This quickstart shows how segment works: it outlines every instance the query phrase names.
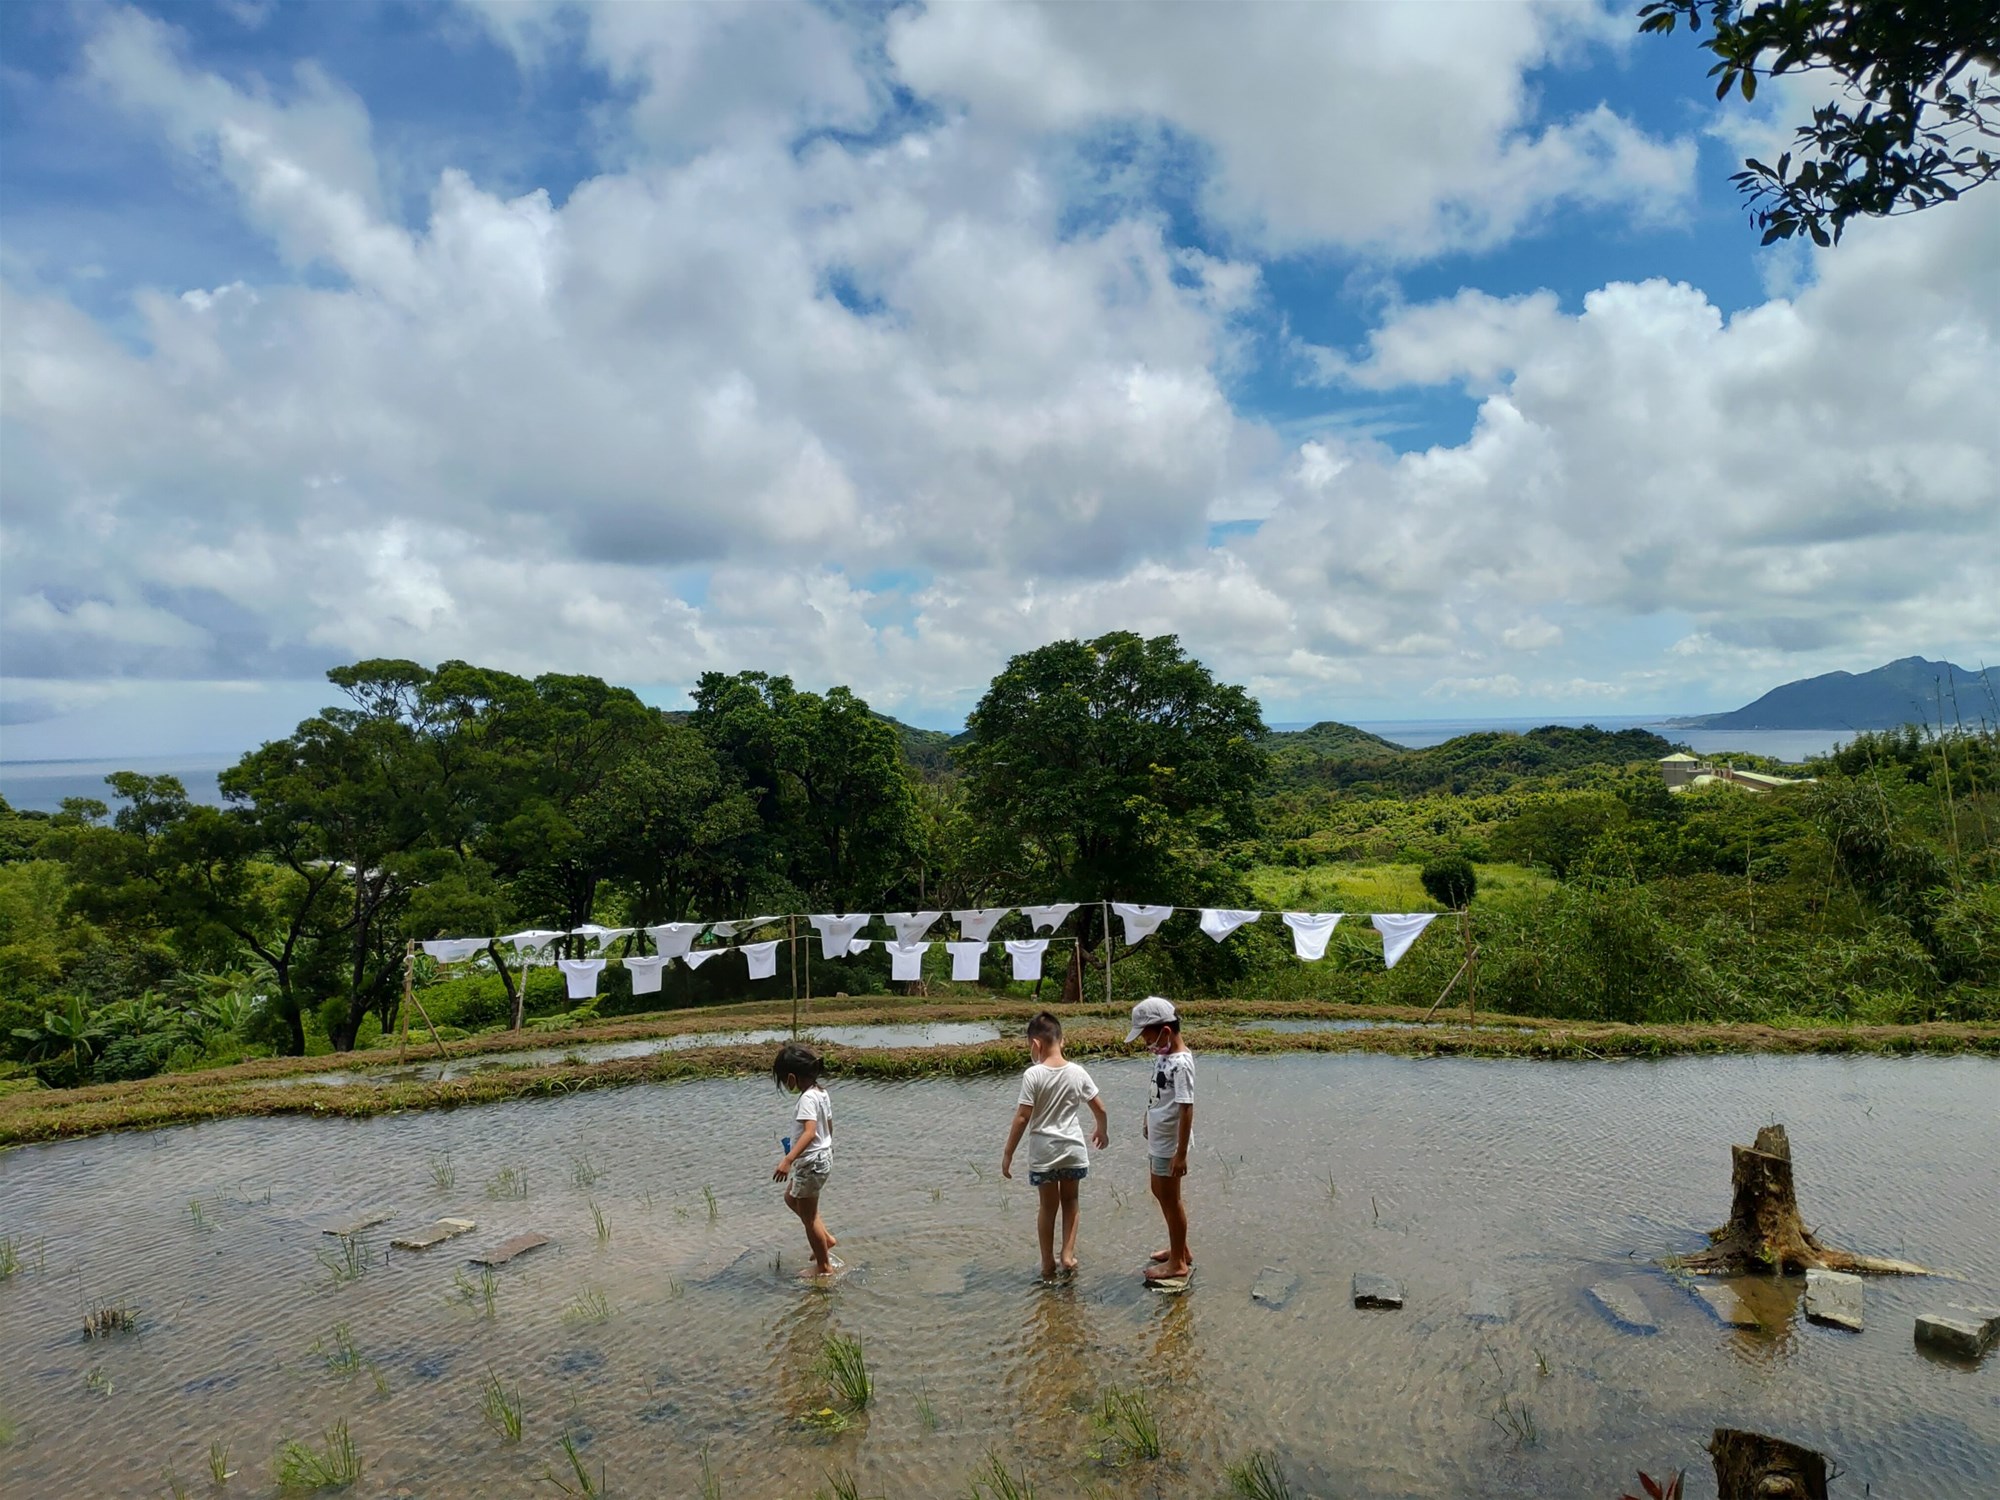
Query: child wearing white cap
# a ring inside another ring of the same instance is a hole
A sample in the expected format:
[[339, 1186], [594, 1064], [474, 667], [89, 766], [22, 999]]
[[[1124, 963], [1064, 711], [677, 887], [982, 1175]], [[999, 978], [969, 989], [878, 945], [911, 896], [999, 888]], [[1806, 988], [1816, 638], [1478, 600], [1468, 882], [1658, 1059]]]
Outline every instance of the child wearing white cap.
[[1194, 1055], [1180, 1035], [1180, 1020], [1172, 1003], [1162, 997], [1148, 997], [1133, 1007], [1127, 1043], [1143, 1038], [1156, 1057], [1144, 1129], [1150, 1161], [1150, 1184], [1165, 1221], [1169, 1245], [1154, 1254], [1144, 1276], [1149, 1280], [1180, 1280], [1193, 1271], [1182, 1191], [1194, 1113]]

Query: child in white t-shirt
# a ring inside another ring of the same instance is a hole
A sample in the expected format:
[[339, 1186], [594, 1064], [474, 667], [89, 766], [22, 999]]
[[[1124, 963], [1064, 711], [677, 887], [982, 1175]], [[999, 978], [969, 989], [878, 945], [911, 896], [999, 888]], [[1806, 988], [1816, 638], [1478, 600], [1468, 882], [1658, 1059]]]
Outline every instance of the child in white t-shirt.
[[1154, 1071], [1145, 1126], [1152, 1192], [1162, 1212], [1169, 1243], [1165, 1249], [1154, 1253], [1145, 1275], [1146, 1280], [1179, 1280], [1190, 1275], [1193, 1269], [1182, 1189], [1194, 1116], [1194, 1054], [1181, 1037], [1180, 1020], [1172, 1003], [1161, 997], [1148, 997], [1133, 1007], [1127, 1042], [1142, 1039], [1154, 1055]]
[[[1044, 1281], [1075, 1273], [1079, 1211], [1078, 1184], [1087, 1175], [1089, 1158], [1081, 1111], [1086, 1103], [1096, 1119], [1092, 1141], [1100, 1150], [1108, 1145], [1108, 1120], [1089, 1072], [1063, 1056], [1061, 1021], [1045, 1010], [1032, 1017], [1027, 1028], [1032, 1065], [1024, 1072], [1018, 1103], [1002, 1159], [1001, 1176], [1011, 1179], [1013, 1158], [1024, 1134], [1029, 1137], [1029, 1182], [1038, 1190], [1038, 1235]], [[1054, 1233], [1058, 1211], [1062, 1220], [1061, 1255], [1056, 1256]]]
[[784, 1203], [802, 1222], [808, 1241], [813, 1266], [801, 1275], [822, 1277], [841, 1267], [830, 1251], [837, 1242], [820, 1215], [821, 1194], [830, 1174], [833, 1131], [829, 1096], [819, 1082], [823, 1064], [817, 1053], [795, 1042], [780, 1048], [773, 1065], [773, 1076], [780, 1086], [800, 1095], [795, 1117], [798, 1131], [774, 1169], [773, 1179], [787, 1181]]

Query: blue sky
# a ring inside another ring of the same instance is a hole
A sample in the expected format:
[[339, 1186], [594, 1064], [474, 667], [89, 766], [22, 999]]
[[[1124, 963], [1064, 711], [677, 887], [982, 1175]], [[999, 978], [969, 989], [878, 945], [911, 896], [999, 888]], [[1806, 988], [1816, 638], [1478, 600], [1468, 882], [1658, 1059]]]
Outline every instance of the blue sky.
[[0, 437], [0, 723], [7, 758], [230, 750], [289, 728], [335, 663], [378, 654], [601, 674], [671, 703], [702, 670], [759, 667], [856, 690], [913, 722], [953, 725], [1008, 655], [1060, 635], [1169, 630], [1283, 721], [1686, 711], [1734, 705], [1785, 679], [1914, 653], [1987, 661], [2000, 634], [1996, 489], [2000, 222], [1986, 201], [1854, 231], [1835, 252], [1759, 251], [1726, 175], [1811, 107], [1793, 87], [1719, 107], [1688, 39], [1639, 39], [1624, 7], [1520, 4], [1309, 7], [515, 4], [28, 4], [0, 7]]

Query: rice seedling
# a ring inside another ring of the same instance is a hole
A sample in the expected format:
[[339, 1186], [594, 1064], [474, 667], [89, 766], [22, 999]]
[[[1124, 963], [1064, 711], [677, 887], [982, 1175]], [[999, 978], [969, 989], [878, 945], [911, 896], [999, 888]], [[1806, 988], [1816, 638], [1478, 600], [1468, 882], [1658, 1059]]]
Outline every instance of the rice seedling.
[[461, 1268], [454, 1273], [454, 1288], [462, 1302], [483, 1304], [483, 1316], [493, 1320], [496, 1312], [498, 1276], [492, 1267], [483, 1267], [476, 1279], [470, 1276]]
[[936, 1431], [941, 1424], [940, 1418], [925, 1386], [920, 1383], [916, 1401], [916, 1411], [920, 1423], [926, 1431]]
[[12, 1421], [4, 1412], [0, 1412], [0, 1448], [11, 1446], [17, 1437], [17, 1429]]
[[112, 1393], [113, 1383], [110, 1377], [106, 1375], [101, 1366], [94, 1366], [85, 1373], [85, 1388], [98, 1395], [108, 1396]]
[[586, 1155], [571, 1158], [571, 1179], [574, 1186], [581, 1190], [587, 1190], [596, 1184], [602, 1174]]
[[230, 1450], [228, 1444], [218, 1440], [212, 1440], [209, 1446], [208, 1465], [212, 1484], [217, 1487], [224, 1485], [236, 1472], [229, 1467]]
[[815, 1368], [837, 1396], [852, 1410], [864, 1410], [872, 1400], [873, 1388], [862, 1347], [858, 1340], [830, 1333], [825, 1339]]
[[655, 1194], [651, 1189], [647, 1189], [642, 1195], [641, 1204], [644, 1210], [650, 1213], [656, 1208]]
[[170, 1464], [163, 1470], [163, 1476], [173, 1500], [189, 1500], [190, 1493], [187, 1484], [180, 1479], [174, 1466]]
[[214, 1226], [208, 1217], [200, 1200], [198, 1198], [189, 1200], [188, 1211], [193, 1228], [199, 1232], [213, 1231]]
[[357, 1482], [362, 1472], [362, 1460], [343, 1418], [323, 1433], [321, 1448], [316, 1449], [295, 1439], [284, 1439], [278, 1451], [276, 1467], [279, 1488], [291, 1490], [315, 1490], [345, 1488]]
[[590, 1288], [581, 1293], [564, 1308], [563, 1315], [564, 1322], [573, 1326], [591, 1324], [600, 1325], [608, 1322], [613, 1313], [605, 1293], [601, 1289]]
[[1258, 1450], [1241, 1461], [1227, 1465], [1225, 1472], [1234, 1494], [1246, 1500], [1292, 1500], [1293, 1492], [1275, 1456]]
[[850, 1470], [828, 1471], [824, 1476], [826, 1482], [814, 1491], [813, 1500], [882, 1500], [882, 1497], [868, 1497], [863, 1494], [856, 1479]]
[[943, 1188], [934, 1184], [929, 1190], [930, 1196], [930, 1201], [934, 1204], [942, 1203], [943, 1197]]
[[430, 1175], [435, 1187], [441, 1191], [448, 1191], [456, 1187], [456, 1169], [449, 1152], [437, 1152], [430, 1155], [428, 1162]]
[[136, 1325], [136, 1308], [122, 1302], [111, 1303], [97, 1302], [86, 1308], [83, 1314], [83, 1324], [86, 1340], [109, 1338], [115, 1333], [132, 1331]]
[[481, 1389], [483, 1414], [487, 1422], [500, 1433], [504, 1443], [519, 1443], [522, 1434], [523, 1410], [517, 1384], [511, 1393], [507, 1391], [489, 1364], [486, 1377]]
[[315, 1253], [316, 1260], [328, 1273], [333, 1285], [337, 1286], [360, 1279], [368, 1271], [369, 1249], [365, 1236], [358, 1234], [336, 1236], [336, 1248], [320, 1248]]
[[1552, 1371], [1542, 1350], [1536, 1349], [1535, 1354], [1538, 1375], [1545, 1377], [1551, 1376]]
[[1009, 1471], [997, 1452], [989, 1450], [985, 1464], [973, 1477], [970, 1493], [971, 1500], [1035, 1500], [1036, 1490], [1024, 1467], [1015, 1474]]
[[677, 1201], [672, 1207], [677, 1221], [684, 1222], [690, 1218], [690, 1210], [684, 1205]]
[[611, 1235], [610, 1224], [603, 1210], [593, 1199], [588, 1202], [593, 1221], [597, 1241], [600, 1246], [607, 1245]]
[[684, 1295], [685, 1289], [684, 1284], [676, 1278], [668, 1277], [666, 1284], [666, 1291], [669, 1299], [678, 1299]]
[[986, 1180], [985, 1169], [976, 1162], [967, 1162], [968, 1167], [974, 1175], [976, 1182], [984, 1184]]
[[1160, 1458], [1164, 1450], [1157, 1419], [1144, 1393], [1138, 1390], [1124, 1390], [1114, 1387], [1104, 1391], [1096, 1417], [1097, 1425], [1117, 1442], [1127, 1455], [1148, 1460]]
[[1534, 1446], [1538, 1440], [1538, 1431], [1532, 1411], [1526, 1403], [1510, 1400], [1503, 1401], [1491, 1420], [1510, 1440], [1517, 1449]]
[[575, 1437], [566, 1431], [559, 1439], [559, 1445], [568, 1463], [574, 1482], [557, 1474], [551, 1469], [545, 1473], [545, 1478], [566, 1494], [579, 1497], [583, 1500], [595, 1500], [605, 1494], [605, 1472], [602, 1463], [594, 1480], [580, 1454]]
[[0, 1237], [0, 1282], [10, 1279], [20, 1270], [21, 1262], [18, 1248], [14, 1236]]
[[705, 1183], [701, 1191], [706, 1204], [708, 1220], [712, 1224], [719, 1219], [719, 1206], [718, 1201], [711, 1185]]
[[721, 1500], [722, 1490], [720, 1479], [713, 1467], [709, 1447], [705, 1444], [700, 1452], [701, 1488], [701, 1500]]
[[379, 1366], [371, 1362], [366, 1365], [378, 1396], [387, 1397], [390, 1393], [390, 1387], [386, 1377]]
[[362, 1366], [362, 1356], [347, 1324], [341, 1322], [331, 1330], [332, 1347], [328, 1348], [323, 1341], [316, 1341], [312, 1348], [321, 1358], [329, 1372], [344, 1376], [353, 1376]]
[[1331, 1205], [1337, 1201], [1337, 1184], [1333, 1172], [1329, 1170], [1326, 1177], [1325, 1186], [1325, 1194], [1328, 1204]]
[[501, 1168], [486, 1184], [486, 1196], [495, 1199], [526, 1199], [529, 1194], [529, 1181], [525, 1169], [509, 1165]]

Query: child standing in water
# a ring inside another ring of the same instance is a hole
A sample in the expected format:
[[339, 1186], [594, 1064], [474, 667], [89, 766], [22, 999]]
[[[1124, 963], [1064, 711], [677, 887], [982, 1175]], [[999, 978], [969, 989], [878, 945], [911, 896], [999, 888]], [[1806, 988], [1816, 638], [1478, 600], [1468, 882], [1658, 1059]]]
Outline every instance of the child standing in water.
[[[1063, 1057], [1061, 1022], [1052, 1012], [1042, 1011], [1029, 1020], [1027, 1031], [1032, 1064], [1024, 1071], [1019, 1100], [1001, 1162], [1002, 1177], [1011, 1179], [1014, 1154], [1025, 1132], [1029, 1141], [1029, 1180], [1039, 1194], [1037, 1229], [1044, 1281], [1076, 1272], [1080, 1182], [1087, 1175], [1089, 1159], [1081, 1112], [1086, 1103], [1096, 1119], [1092, 1142], [1101, 1150], [1108, 1144], [1108, 1120], [1094, 1081], [1086, 1070]], [[1055, 1227], [1058, 1211], [1063, 1221], [1060, 1260], [1055, 1251]]]
[[796, 1114], [797, 1132], [773, 1171], [773, 1180], [787, 1180], [784, 1203], [803, 1223], [813, 1264], [805, 1276], [824, 1276], [841, 1267], [830, 1253], [836, 1242], [820, 1215], [821, 1194], [830, 1173], [833, 1130], [829, 1096], [819, 1082], [823, 1062], [814, 1051], [795, 1042], [780, 1048], [773, 1064], [773, 1076], [781, 1087], [800, 1095]]
[[1168, 1236], [1168, 1247], [1153, 1254], [1145, 1276], [1149, 1281], [1186, 1278], [1193, 1270], [1182, 1190], [1194, 1113], [1194, 1055], [1180, 1036], [1180, 1022], [1173, 1004], [1161, 997], [1150, 997], [1133, 1006], [1127, 1043], [1142, 1038], [1156, 1056], [1145, 1127], [1153, 1195], [1160, 1206]]

